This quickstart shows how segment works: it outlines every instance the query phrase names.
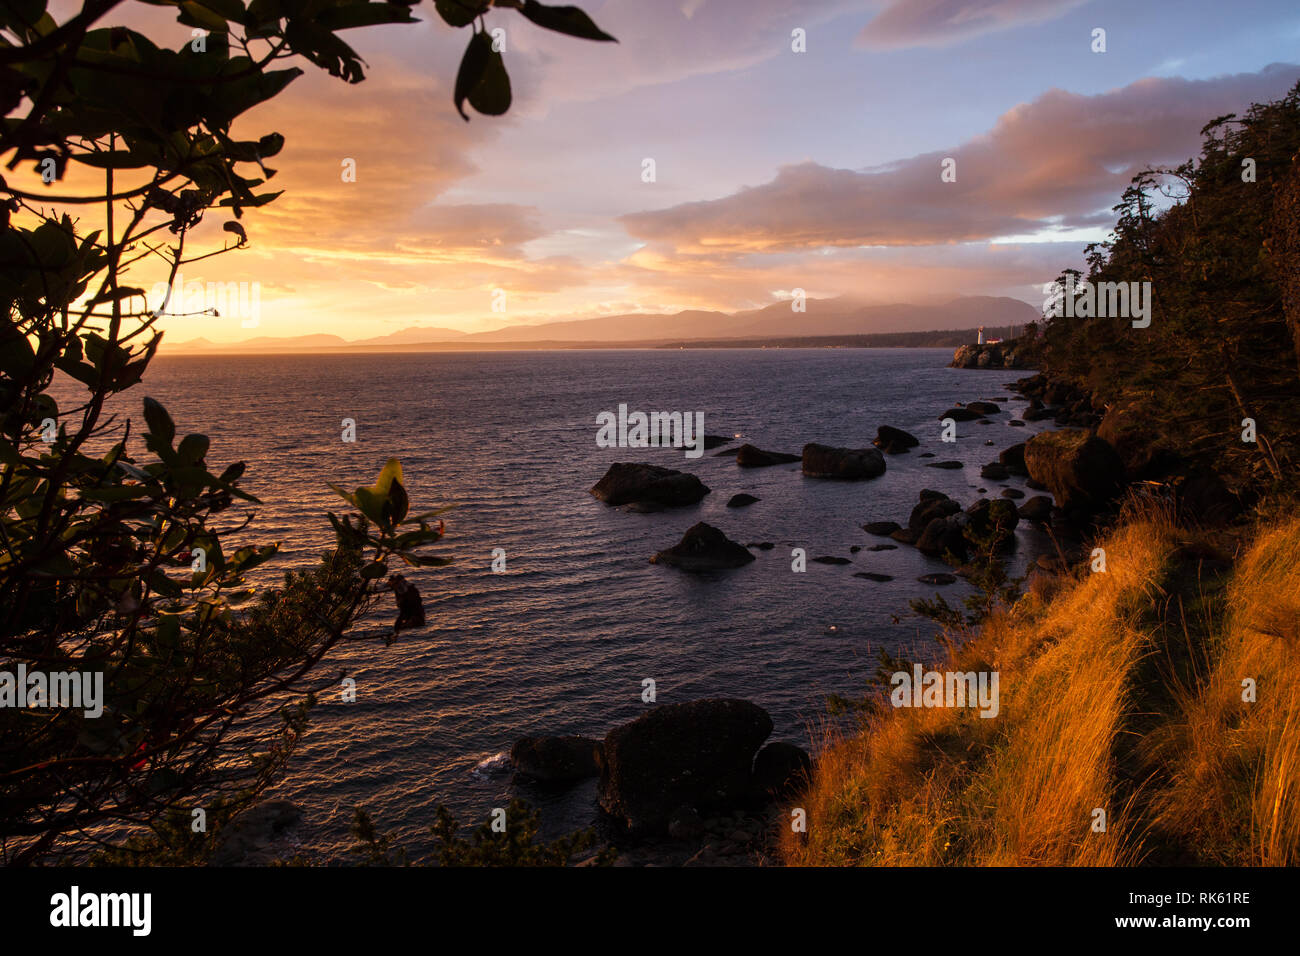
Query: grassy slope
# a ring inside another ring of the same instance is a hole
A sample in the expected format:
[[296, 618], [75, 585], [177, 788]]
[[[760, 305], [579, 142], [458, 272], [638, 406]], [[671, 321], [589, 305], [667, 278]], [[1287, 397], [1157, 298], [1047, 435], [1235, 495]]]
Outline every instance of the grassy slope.
[[[998, 670], [1002, 710], [995, 719], [980, 718], [974, 709], [895, 709], [885, 704], [857, 733], [826, 748], [803, 804], [808, 814], [808, 834], [786, 834], [782, 851], [791, 865], [977, 865], [1300, 864], [1300, 641], [1300, 518], [1263, 523], [1233, 563], [1200, 536], [1176, 529], [1159, 513], [1134, 514], [1104, 541], [1107, 571], [1092, 574], [1086, 566], [1050, 597], [1037, 589], [964, 642], [955, 642], [936, 670]], [[1257, 703], [1242, 702], [1242, 679], [1257, 683]], [[1092, 832], [1093, 809], [1107, 812], [1106, 832]]]

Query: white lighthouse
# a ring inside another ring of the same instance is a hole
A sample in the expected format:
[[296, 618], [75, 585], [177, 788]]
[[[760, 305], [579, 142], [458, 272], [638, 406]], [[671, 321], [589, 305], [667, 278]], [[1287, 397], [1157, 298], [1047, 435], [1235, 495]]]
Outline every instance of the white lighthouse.
[[979, 327], [977, 335], [977, 345], [984, 345], [984, 327]]

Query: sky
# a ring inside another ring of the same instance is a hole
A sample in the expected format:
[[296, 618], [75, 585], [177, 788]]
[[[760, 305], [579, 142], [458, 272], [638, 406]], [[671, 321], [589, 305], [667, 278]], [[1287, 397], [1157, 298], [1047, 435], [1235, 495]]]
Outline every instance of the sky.
[[[544, 31], [508, 8], [488, 13], [488, 27], [502, 27], [515, 101], [507, 116], [460, 118], [452, 105], [452, 83], [469, 32], [445, 25], [427, 0], [413, 9], [421, 23], [347, 31], [344, 35], [369, 64], [366, 82], [351, 86], [313, 69], [234, 126], [239, 139], [279, 130], [288, 142], [273, 164], [281, 199], [246, 216], [247, 248], [194, 264], [185, 281], [257, 283], [257, 328], [232, 316], [168, 317], [164, 327], [172, 341], [331, 333], [355, 340], [421, 325], [471, 331], [606, 314], [761, 308], [802, 289], [810, 297], [849, 295], [875, 302], [925, 302], [965, 295], [1011, 295], [1041, 305], [1043, 284], [1081, 261], [1083, 245], [1106, 238], [1120, 192], [1135, 173], [1149, 164], [1175, 164], [1195, 155], [1207, 120], [1283, 94], [1300, 78], [1300, 7], [1292, 0], [852, 0], [586, 0], [580, 4], [618, 44], [590, 42]], [[123, 19], [165, 45], [187, 43], [190, 29], [149, 8]], [[196, 239], [220, 242], [218, 217]], [[947, 159], [954, 160], [955, 182], [940, 179]], [[355, 161], [355, 182], [343, 181], [346, 160]], [[1094, 52], [1097, 29], [1105, 30], [1105, 52]]]

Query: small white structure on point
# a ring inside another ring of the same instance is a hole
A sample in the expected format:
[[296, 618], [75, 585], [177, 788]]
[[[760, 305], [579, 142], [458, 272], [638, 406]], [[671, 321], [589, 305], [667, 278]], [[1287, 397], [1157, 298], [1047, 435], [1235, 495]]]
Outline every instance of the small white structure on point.
[[984, 339], [984, 327], [979, 327], [978, 331], [977, 340], [977, 345], [981, 345], [985, 344]]

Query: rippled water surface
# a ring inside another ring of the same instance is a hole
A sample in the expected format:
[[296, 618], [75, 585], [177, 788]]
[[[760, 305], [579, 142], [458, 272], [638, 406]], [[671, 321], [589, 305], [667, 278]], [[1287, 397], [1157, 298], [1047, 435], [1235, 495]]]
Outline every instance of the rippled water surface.
[[[353, 806], [366, 805], [379, 825], [421, 849], [437, 803], [447, 803], [463, 820], [480, 820], [515, 792], [542, 806], [549, 831], [589, 825], [595, 817], [593, 786], [552, 794], [513, 784], [503, 752], [528, 733], [600, 734], [643, 712], [642, 679], [655, 679], [660, 704], [722, 694], [752, 699], [773, 714], [776, 738], [810, 745], [809, 730], [824, 721], [827, 693], [859, 694], [881, 650], [929, 643], [932, 628], [906, 610], [909, 599], [933, 592], [915, 578], [947, 567], [910, 549], [850, 554], [850, 547], [881, 543], [859, 527], [872, 519], [906, 520], [921, 487], [935, 488], [969, 503], [1008, 484], [980, 480], [979, 467], [1035, 429], [1006, 426], [1025, 404], [1017, 399], [987, 427], [963, 422], [957, 444], [940, 444], [938, 414], [955, 402], [998, 397], [1017, 373], [948, 369], [949, 350], [887, 350], [586, 351], [158, 358], [142, 390], [166, 403], [180, 430], [211, 435], [210, 466], [246, 459], [245, 487], [264, 501], [248, 540], [283, 542], [279, 568], [304, 566], [333, 541], [324, 510], [347, 507], [325, 484], [369, 485], [388, 456], [402, 459], [413, 512], [452, 502], [441, 552], [456, 558], [454, 566], [408, 573], [423, 595], [429, 626], [383, 646], [384, 620], [367, 624], [375, 639], [349, 645], [335, 659], [359, 685], [356, 704], [324, 700], [279, 794], [302, 804], [306, 817], [290, 838], [328, 859], [344, 858]], [[688, 459], [677, 449], [601, 449], [595, 445], [596, 415], [624, 403], [634, 410], [702, 411], [709, 434], [737, 434], [765, 449], [798, 452], [806, 441], [865, 446], [885, 422], [922, 437], [922, 448], [888, 459], [888, 473], [872, 482], [841, 483], [803, 479], [797, 464], [742, 471], [731, 456]], [[642, 460], [695, 472], [713, 491], [698, 506], [646, 515], [605, 507], [587, 492], [611, 462]], [[647, 561], [702, 519], [738, 541], [776, 543], [745, 568], [700, 578]], [[803, 575], [790, 571], [793, 548], [853, 558], [849, 566], [810, 564]], [[925, 468], [924, 451], [966, 463], [959, 472]], [[746, 509], [726, 509], [727, 499], [742, 490], [762, 499]], [[357, 421], [357, 443], [340, 441], [343, 418]], [[494, 547], [507, 552], [507, 573], [490, 571]], [[851, 576], [866, 569], [895, 576], [877, 584]], [[138, 390], [128, 411], [139, 419]], [[1035, 544], [1022, 530], [1023, 555]]]

